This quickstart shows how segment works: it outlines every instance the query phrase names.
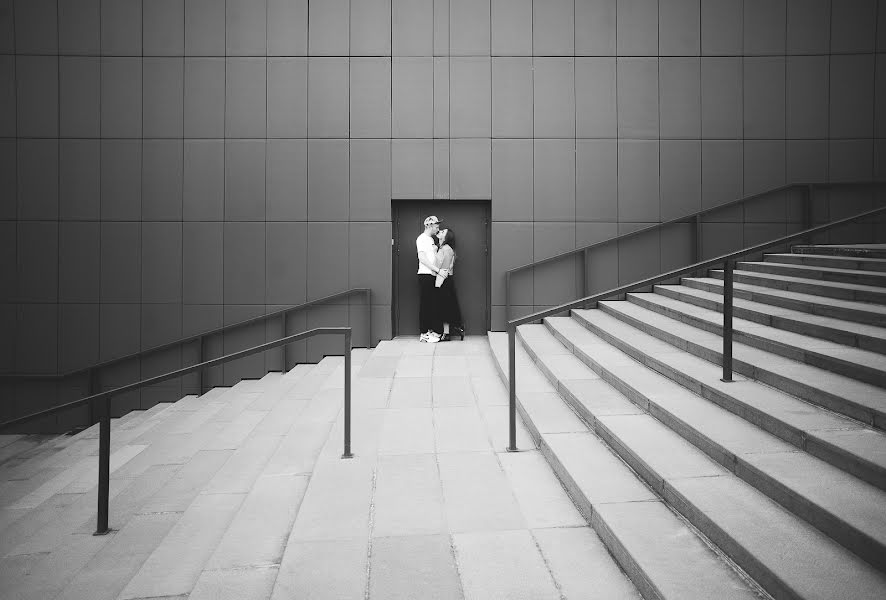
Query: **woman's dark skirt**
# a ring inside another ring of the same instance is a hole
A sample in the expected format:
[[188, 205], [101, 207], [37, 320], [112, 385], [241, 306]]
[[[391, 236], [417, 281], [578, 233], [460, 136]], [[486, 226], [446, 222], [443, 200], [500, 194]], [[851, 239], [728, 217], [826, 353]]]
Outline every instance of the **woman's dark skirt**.
[[443, 323], [449, 323], [451, 327], [462, 327], [462, 318], [456, 292], [454, 276], [449, 276], [444, 281], [438, 291], [438, 303], [439, 315]]

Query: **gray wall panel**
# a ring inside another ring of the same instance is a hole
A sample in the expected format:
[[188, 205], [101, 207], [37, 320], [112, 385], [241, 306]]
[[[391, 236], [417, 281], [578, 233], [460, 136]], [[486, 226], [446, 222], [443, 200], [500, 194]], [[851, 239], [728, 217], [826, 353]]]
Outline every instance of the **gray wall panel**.
[[287, 139], [285, 140], [268, 140], [266, 150], [266, 192], [267, 220], [272, 221], [303, 221], [307, 219], [307, 139]]
[[266, 140], [228, 140], [225, 144], [225, 157], [224, 220], [229, 221], [264, 221], [266, 217], [265, 183], [266, 179]]
[[56, 54], [58, 50], [58, 38], [57, 5], [55, 0], [16, 0], [14, 4], [15, 45], [18, 53], [37, 54]]
[[186, 0], [150, 0], [143, 3], [143, 51], [146, 56], [184, 56], [184, 12]]
[[701, 3], [694, 0], [659, 0], [659, 53], [663, 56], [696, 56], [700, 54], [700, 9]]
[[101, 226], [101, 301], [111, 303], [138, 303], [141, 299], [141, 276], [142, 272], [141, 255], [141, 222], [114, 223], [104, 222]]
[[100, 275], [101, 271], [100, 238], [100, 224], [96, 222], [64, 222], [59, 224], [59, 302], [88, 303], [97, 303], [100, 299]]
[[191, 138], [203, 138], [224, 137], [225, 127], [225, 89], [226, 73], [225, 60], [221, 58], [193, 58], [187, 57], [184, 64], [184, 136]]
[[101, 0], [59, 0], [57, 5], [58, 15], [58, 22], [59, 50], [61, 54], [94, 55], [100, 54], [101, 42]]
[[183, 155], [183, 188], [182, 209], [183, 219], [187, 221], [213, 221], [222, 220], [224, 215], [225, 171], [225, 145], [223, 140], [185, 140]]
[[154, 221], [181, 221], [183, 212], [183, 140], [144, 140], [142, 151], [142, 219]]
[[307, 137], [307, 58], [269, 58], [267, 66], [267, 136], [276, 138]]
[[126, 221], [138, 221], [141, 217], [141, 194], [142, 144], [141, 140], [101, 140], [101, 218], [105, 220]]
[[225, 38], [226, 52], [228, 56], [265, 56], [267, 48], [267, 26], [268, 20], [266, 0], [226, 0], [225, 4], [226, 14], [225, 21], [226, 25]]
[[100, 218], [100, 194], [101, 140], [59, 140], [59, 218], [72, 220]]
[[142, 51], [142, 16], [143, 0], [101, 0], [101, 44], [102, 54], [106, 56], [140, 56]]
[[575, 24], [574, 20], [575, 8], [575, 0], [550, 0], [546, 2], [533, 2], [532, 25], [532, 51], [534, 55], [549, 56], [573, 56], [575, 52]]
[[224, 225], [220, 223], [198, 222], [196, 223], [183, 223], [182, 244], [183, 304], [223, 304], [223, 271]]
[[20, 139], [18, 143], [17, 168], [18, 219], [54, 219], [58, 218], [59, 202], [59, 141], [55, 139]]
[[168, 58], [147, 58], [143, 59], [143, 135], [147, 138], [181, 138], [183, 134], [183, 109], [184, 63], [182, 57]]
[[[392, 46], [392, 7], [391, 0], [364, 0], [360, 2], [351, 2], [350, 9], [350, 17], [353, 22], [360, 25], [350, 28], [350, 56], [369, 56], [390, 55]], [[420, 33], [426, 33], [427, 39], [431, 39], [430, 32], [420, 31]]]
[[492, 28], [491, 35], [491, 51], [494, 56], [531, 56], [533, 52], [533, 0], [492, 0], [491, 5]]
[[153, 222], [144, 222], [142, 226], [141, 269], [142, 303], [165, 303], [182, 304], [182, 264], [183, 252], [181, 223]]
[[81, 137], [85, 138], [100, 137], [100, 123], [101, 65], [99, 57], [59, 57], [59, 137]]
[[787, 13], [786, 0], [744, 0], [744, 55], [763, 55], [784, 54], [786, 46], [786, 25]]
[[17, 119], [17, 135], [25, 137], [58, 137], [59, 100], [58, 87], [59, 79], [58, 66], [59, 62], [56, 57], [42, 56], [17, 56], [15, 68]]

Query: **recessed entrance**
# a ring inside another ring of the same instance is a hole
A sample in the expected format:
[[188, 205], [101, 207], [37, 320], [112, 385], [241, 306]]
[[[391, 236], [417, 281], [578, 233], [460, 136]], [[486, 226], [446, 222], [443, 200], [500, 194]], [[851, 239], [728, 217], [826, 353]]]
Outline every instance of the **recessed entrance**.
[[423, 222], [426, 216], [435, 215], [456, 233], [458, 258], [455, 269], [458, 298], [464, 322], [466, 334], [485, 335], [490, 326], [490, 308], [491, 304], [490, 273], [491, 201], [471, 201], [393, 200], [392, 205], [393, 266], [392, 327], [394, 335], [418, 334], [419, 291], [416, 278], [417, 262], [415, 239], [423, 230]]

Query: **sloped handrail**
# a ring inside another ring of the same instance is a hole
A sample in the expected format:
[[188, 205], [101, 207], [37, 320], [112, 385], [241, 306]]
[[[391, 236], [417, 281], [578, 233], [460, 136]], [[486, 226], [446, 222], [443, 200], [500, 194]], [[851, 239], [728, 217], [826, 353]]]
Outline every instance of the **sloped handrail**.
[[351, 289], [306, 302], [298, 305], [288, 307], [231, 324], [184, 337], [120, 357], [115, 358], [64, 373], [32, 374], [0, 374], [0, 381], [9, 380], [35, 380], [48, 381], [68, 378], [89, 373], [121, 363], [141, 358], [148, 355], [196, 341], [201, 341], [201, 361], [202, 359], [202, 343], [205, 338], [216, 335], [226, 333], [232, 330], [278, 317], [285, 319], [290, 313], [356, 294], [365, 294], [367, 298], [367, 305], [368, 317], [367, 348], [371, 348], [371, 288], [352, 288]]
[[732, 357], [732, 274], [734, 259], [781, 245], [863, 219], [886, 213], [886, 205], [881, 207], [775, 239], [677, 269], [663, 273], [540, 311], [507, 322], [508, 345], [509, 391], [509, 442], [508, 451], [516, 451], [516, 330], [518, 326], [541, 320], [547, 317], [574, 309], [583, 308], [595, 302], [690, 273], [718, 265], [724, 265], [723, 381], [731, 381], [732, 373], [731, 361]]
[[109, 533], [108, 522], [109, 502], [110, 428], [110, 405], [112, 398], [126, 392], [155, 384], [238, 359], [317, 335], [326, 334], [344, 335], [344, 450], [342, 458], [352, 458], [350, 439], [351, 427], [351, 351], [352, 327], [321, 327], [288, 336], [247, 349], [159, 375], [110, 390], [87, 396], [83, 398], [8, 421], [0, 423], [0, 430], [38, 418], [51, 415], [68, 409], [100, 402], [102, 406], [99, 431], [99, 468], [97, 526], [96, 535], [103, 535]]
[[579, 254], [583, 254], [584, 262], [582, 273], [582, 294], [588, 294], [587, 271], [587, 256], [589, 251], [601, 246], [618, 242], [678, 223], [692, 222], [695, 228], [693, 248], [694, 262], [698, 262], [701, 250], [700, 246], [702, 218], [709, 213], [745, 204], [749, 202], [772, 194], [794, 190], [803, 193], [803, 228], [806, 229], [812, 226], [812, 202], [814, 190], [821, 188], [846, 187], [866, 187], [886, 185], [886, 181], [871, 180], [873, 181], [796, 183], [774, 188], [732, 201], [659, 223], [578, 248], [564, 252], [510, 269], [505, 272], [505, 311], [506, 319], [511, 313], [511, 278], [513, 274]]

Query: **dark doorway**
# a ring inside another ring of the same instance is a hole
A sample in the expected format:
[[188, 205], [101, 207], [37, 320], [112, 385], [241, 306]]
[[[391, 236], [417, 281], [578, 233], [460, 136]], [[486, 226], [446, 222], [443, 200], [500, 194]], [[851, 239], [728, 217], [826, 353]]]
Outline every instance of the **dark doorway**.
[[469, 201], [393, 200], [392, 204], [393, 266], [392, 325], [394, 335], [418, 335], [418, 299], [416, 237], [423, 232], [423, 222], [426, 216], [435, 215], [445, 222], [443, 226], [452, 228], [457, 238], [457, 260], [455, 268], [458, 298], [467, 335], [485, 335], [490, 328], [490, 255], [489, 250], [491, 206], [489, 201]]

